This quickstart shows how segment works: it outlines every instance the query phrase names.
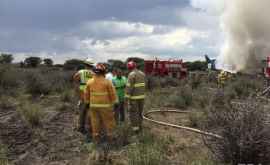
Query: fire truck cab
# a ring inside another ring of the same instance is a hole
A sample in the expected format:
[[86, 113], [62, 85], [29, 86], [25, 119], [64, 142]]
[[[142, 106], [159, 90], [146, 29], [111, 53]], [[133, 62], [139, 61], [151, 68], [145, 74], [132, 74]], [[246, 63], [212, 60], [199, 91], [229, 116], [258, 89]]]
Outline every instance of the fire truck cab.
[[187, 69], [184, 65], [182, 60], [161, 60], [155, 59], [157, 60], [145, 60], [144, 64], [145, 66], [145, 73], [146, 75], [161, 76], [159, 77], [169, 76], [173, 78], [183, 79], [184, 78], [187, 76]]

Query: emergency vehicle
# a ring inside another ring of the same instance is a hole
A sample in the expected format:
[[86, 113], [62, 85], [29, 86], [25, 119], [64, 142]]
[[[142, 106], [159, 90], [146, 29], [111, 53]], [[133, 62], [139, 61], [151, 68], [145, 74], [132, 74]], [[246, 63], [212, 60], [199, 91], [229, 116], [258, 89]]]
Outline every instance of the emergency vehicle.
[[160, 60], [157, 59], [153, 60], [145, 60], [144, 63], [145, 68], [143, 69], [146, 71], [144, 71], [146, 75], [161, 76], [159, 77], [169, 76], [173, 78], [183, 79], [184, 78], [187, 76], [187, 69], [184, 64], [183, 61], [184, 60]]

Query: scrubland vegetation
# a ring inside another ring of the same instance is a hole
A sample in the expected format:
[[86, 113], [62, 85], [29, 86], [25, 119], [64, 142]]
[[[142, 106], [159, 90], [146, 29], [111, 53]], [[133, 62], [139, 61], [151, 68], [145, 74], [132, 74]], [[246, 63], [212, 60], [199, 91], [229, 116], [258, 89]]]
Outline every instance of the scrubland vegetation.
[[[262, 79], [256, 78], [255, 82], [251, 77], [242, 75], [233, 77], [223, 90], [217, 88], [215, 72], [194, 72], [185, 80], [178, 80], [170, 78], [147, 77], [147, 95], [145, 105], [145, 111], [157, 108], [162, 109], [167, 107], [187, 111], [187, 116], [165, 114], [161, 114], [153, 117], [170, 123], [179, 124], [215, 133], [223, 137], [223, 140], [199, 135], [182, 130], [162, 127], [145, 122], [143, 133], [137, 137], [133, 135], [127, 124], [120, 125], [115, 132], [115, 144], [109, 149], [112, 154], [111, 160], [106, 163], [114, 164], [149, 165], [179, 164], [204, 165], [248, 163], [260, 164], [269, 164], [270, 137], [269, 122], [269, 103], [267, 99], [256, 97], [257, 92], [263, 89]], [[50, 164], [82, 164], [99, 163], [90, 159], [95, 147], [89, 145], [80, 134], [75, 131], [77, 117], [76, 112], [76, 104], [77, 96], [71, 78], [74, 71], [61, 70], [61, 68], [44, 66], [36, 68], [22, 68], [7, 64], [2, 64], [0, 70], [0, 164]]]

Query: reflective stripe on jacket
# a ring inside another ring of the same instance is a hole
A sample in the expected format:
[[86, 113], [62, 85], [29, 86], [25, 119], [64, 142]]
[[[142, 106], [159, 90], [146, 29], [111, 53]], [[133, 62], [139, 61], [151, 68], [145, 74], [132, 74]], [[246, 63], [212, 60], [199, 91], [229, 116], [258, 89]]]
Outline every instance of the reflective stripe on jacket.
[[113, 105], [116, 101], [116, 93], [114, 88], [111, 82], [110, 81], [105, 79], [104, 76], [94, 76], [92, 79], [87, 82], [87, 84], [85, 94], [85, 99], [90, 103], [90, 107], [93, 108], [112, 108]]
[[128, 79], [126, 90], [125, 97], [132, 100], [144, 99], [145, 97], [145, 74], [137, 69], [135, 69], [129, 74]]
[[88, 69], [84, 69], [79, 71], [80, 77], [80, 84], [82, 85], [86, 85], [87, 81], [92, 78], [92, 75], [91, 71], [87, 70]]
[[122, 78], [114, 77], [112, 81], [117, 93], [118, 99], [120, 102], [124, 101], [125, 93], [125, 89], [127, 82], [127, 81], [126, 77], [122, 76], [120, 77]]

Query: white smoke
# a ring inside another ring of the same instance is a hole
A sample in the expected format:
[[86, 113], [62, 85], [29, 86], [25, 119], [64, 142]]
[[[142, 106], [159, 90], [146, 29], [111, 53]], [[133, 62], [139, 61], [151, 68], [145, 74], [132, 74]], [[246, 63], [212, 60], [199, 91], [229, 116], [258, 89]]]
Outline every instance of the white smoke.
[[223, 46], [221, 50], [220, 59], [222, 60], [223, 66], [229, 66], [233, 68], [230, 68], [237, 71], [250, 69], [253, 70], [259, 67], [261, 60], [265, 59], [270, 53], [270, 9], [269, 11], [270, 4], [270, 0], [231, 0], [233, 1], [224, 0], [225, 6], [223, 14], [221, 18], [222, 20], [222, 28], [224, 32], [225, 41]]

